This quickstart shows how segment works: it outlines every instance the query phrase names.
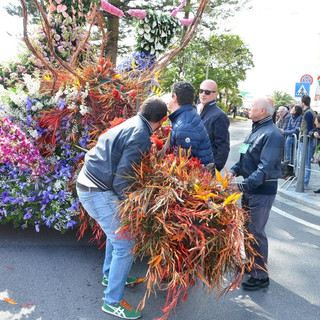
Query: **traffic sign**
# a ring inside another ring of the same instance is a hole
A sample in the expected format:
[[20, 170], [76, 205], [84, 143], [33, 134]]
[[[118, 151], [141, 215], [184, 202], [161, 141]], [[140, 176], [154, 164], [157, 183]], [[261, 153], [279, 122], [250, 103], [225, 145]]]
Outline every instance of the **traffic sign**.
[[307, 74], [306, 74], [302, 76], [300, 80], [300, 83], [309, 83], [311, 85], [313, 82], [313, 77], [311, 75]]
[[301, 97], [305, 95], [309, 95], [310, 89], [310, 83], [302, 82], [300, 83], [296, 83], [295, 88], [295, 97]]

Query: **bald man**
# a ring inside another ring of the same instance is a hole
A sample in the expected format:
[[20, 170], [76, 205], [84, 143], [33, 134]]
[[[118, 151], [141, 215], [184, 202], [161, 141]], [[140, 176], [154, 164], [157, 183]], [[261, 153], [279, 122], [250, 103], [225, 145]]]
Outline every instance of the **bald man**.
[[255, 290], [269, 286], [269, 279], [267, 262], [268, 256], [268, 242], [265, 229], [269, 216], [271, 208], [277, 193], [277, 179], [281, 177], [281, 157], [284, 146], [284, 136], [278, 127], [273, 123], [272, 116], [274, 112], [273, 101], [269, 98], [259, 98], [254, 101], [249, 114], [253, 122], [252, 131], [246, 138], [239, 151], [240, 155], [240, 160], [230, 169], [229, 178], [231, 179], [235, 176], [242, 176], [244, 179], [242, 183], [238, 185], [239, 190], [243, 193], [242, 200], [242, 207], [247, 210], [249, 215], [248, 230], [254, 236], [256, 241], [253, 245], [259, 255], [254, 257], [254, 265], [250, 273], [250, 278], [241, 284], [244, 290]]
[[197, 107], [198, 112], [207, 130], [211, 144], [212, 149], [215, 161], [216, 167], [219, 171], [224, 167], [228, 158], [229, 153], [230, 149], [230, 139], [229, 128], [230, 122], [225, 112], [217, 106], [216, 101], [218, 94], [218, 88], [216, 82], [209, 79], [202, 82], [200, 86], [199, 93], [199, 97], [200, 103]]

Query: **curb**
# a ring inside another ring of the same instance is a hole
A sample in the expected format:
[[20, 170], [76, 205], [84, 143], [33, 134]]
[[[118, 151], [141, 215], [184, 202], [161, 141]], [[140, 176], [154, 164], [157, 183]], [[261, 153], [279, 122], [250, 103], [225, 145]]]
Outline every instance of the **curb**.
[[319, 210], [320, 206], [320, 196], [316, 194], [312, 193], [312, 194], [307, 192], [301, 193], [299, 193], [291, 191], [286, 190], [282, 188], [282, 189], [279, 188], [277, 192], [278, 195], [282, 196], [282, 197], [290, 200], [293, 202], [298, 203], [312, 209]]

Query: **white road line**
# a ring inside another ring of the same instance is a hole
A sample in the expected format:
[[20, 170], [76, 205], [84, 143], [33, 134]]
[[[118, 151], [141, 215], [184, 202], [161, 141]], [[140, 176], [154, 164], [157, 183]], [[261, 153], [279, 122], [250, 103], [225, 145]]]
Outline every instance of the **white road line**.
[[280, 202], [300, 210], [300, 211], [305, 212], [309, 214], [311, 214], [315, 216], [320, 217], [320, 209], [316, 210], [309, 207], [307, 207], [302, 204], [295, 202], [290, 199], [288, 199], [278, 194], [277, 195], [276, 200], [278, 200]]
[[320, 225], [315, 225], [317, 224], [310, 223], [302, 219], [296, 217], [283, 211], [283, 210], [277, 208], [273, 206], [271, 210], [289, 219], [304, 225], [306, 226], [314, 229], [320, 231]]

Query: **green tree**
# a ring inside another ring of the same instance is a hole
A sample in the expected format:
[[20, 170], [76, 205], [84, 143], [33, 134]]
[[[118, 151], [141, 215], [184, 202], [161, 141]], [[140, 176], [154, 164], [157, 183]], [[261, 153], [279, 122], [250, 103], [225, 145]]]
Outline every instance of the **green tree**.
[[185, 51], [178, 55], [164, 71], [162, 85], [167, 91], [173, 82], [184, 80], [192, 83], [195, 88], [199, 88], [201, 82], [208, 78], [212, 79], [216, 81], [220, 90], [225, 94], [226, 103], [232, 103], [232, 105], [240, 104], [239, 97], [238, 83], [246, 79], [246, 71], [254, 67], [252, 54], [243, 42], [238, 35], [213, 35], [207, 40], [202, 38], [198, 38], [192, 41]]
[[273, 95], [273, 97], [275, 108], [277, 108], [280, 106], [284, 106], [289, 105], [293, 103], [294, 103], [294, 98], [289, 94], [282, 91], [275, 91]]

